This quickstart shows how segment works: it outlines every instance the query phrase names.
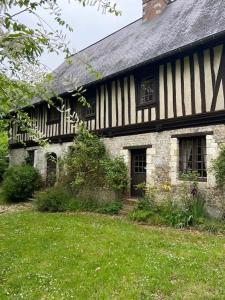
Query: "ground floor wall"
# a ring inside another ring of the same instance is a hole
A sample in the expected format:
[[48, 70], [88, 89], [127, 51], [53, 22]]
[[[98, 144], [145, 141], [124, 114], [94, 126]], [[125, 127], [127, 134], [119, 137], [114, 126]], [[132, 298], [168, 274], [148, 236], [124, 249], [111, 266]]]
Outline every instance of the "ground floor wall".
[[[131, 174], [131, 149], [138, 148], [146, 148], [146, 183], [153, 185], [168, 183], [174, 186], [181, 184], [179, 177], [179, 136], [188, 135], [194, 135], [203, 134], [206, 138], [206, 154], [207, 178], [205, 182], [199, 182], [201, 188], [207, 191], [208, 199], [207, 201], [209, 213], [214, 216], [219, 217], [225, 210], [225, 201], [223, 196], [217, 189], [214, 175], [210, 170], [212, 162], [218, 155], [220, 144], [225, 143], [225, 125], [208, 126], [191, 128], [186, 128], [160, 132], [155, 132], [142, 134], [108, 138], [102, 138], [108, 152], [113, 156], [122, 156], [128, 166], [129, 174]], [[72, 143], [64, 143], [60, 144], [49, 144], [46, 148], [36, 147], [32, 147], [24, 149], [12, 149], [10, 152], [10, 164], [19, 164], [24, 161], [29, 150], [35, 150], [34, 166], [39, 169], [44, 179], [46, 176], [46, 155], [49, 153], [55, 153], [60, 160], [68, 150]]]
[[[48, 154], [52, 154], [52, 153], [56, 154], [57, 159], [58, 161], [62, 159], [68, 150], [72, 143], [72, 142], [67, 143], [49, 144], [43, 147], [37, 146], [33, 147], [29, 147], [17, 149], [11, 149], [10, 152], [10, 165], [17, 165], [25, 162], [28, 155], [28, 152], [33, 150], [34, 152], [34, 167], [38, 169], [44, 180], [46, 179], [47, 171], [47, 158]], [[58, 163], [57, 172], [58, 173], [59, 171], [59, 165]]]

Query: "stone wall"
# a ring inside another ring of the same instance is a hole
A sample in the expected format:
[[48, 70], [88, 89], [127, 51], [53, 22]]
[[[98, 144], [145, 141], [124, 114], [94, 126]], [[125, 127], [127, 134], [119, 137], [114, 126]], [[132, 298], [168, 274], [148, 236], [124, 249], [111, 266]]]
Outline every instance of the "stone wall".
[[[142, 146], [151, 145], [151, 148], [147, 149], [146, 157], [147, 161], [146, 176], [147, 183], [154, 185], [165, 183], [169, 183], [173, 185], [180, 185], [178, 166], [179, 160], [179, 144], [177, 138], [172, 138], [173, 135], [197, 133], [200, 133], [213, 131], [213, 135], [206, 135], [206, 145], [208, 177], [206, 182], [201, 182], [200, 187], [207, 191], [209, 208], [212, 215], [218, 216], [224, 208], [224, 197], [219, 192], [216, 187], [215, 177], [213, 175], [210, 171], [211, 162], [218, 156], [220, 143], [225, 143], [225, 125], [214, 125], [201, 127], [180, 129], [161, 132], [155, 132], [143, 134], [108, 138], [103, 138], [104, 143], [108, 152], [113, 156], [122, 156], [127, 164], [130, 174], [131, 156], [130, 150], [124, 149], [124, 147], [135, 146]], [[54, 152], [58, 158], [62, 157], [72, 143], [64, 143], [62, 144], [50, 144], [47, 148], [43, 149], [39, 147], [35, 147], [24, 149], [19, 149], [11, 150], [10, 155], [10, 160], [11, 164], [17, 164], [22, 162], [26, 156], [27, 150], [35, 149], [35, 165], [40, 171], [45, 179], [46, 173], [46, 153], [50, 153]]]
[[61, 159], [72, 144], [72, 142], [70, 143], [54, 144], [50, 144], [45, 147], [35, 146], [37, 147], [28, 147], [24, 149], [12, 149], [10, 152], [10, 164], [13, 165], [20, 164], [24, 162], [27, 156], [27, 151], [31, 150], [35, 150], [34, 161], [34, 166], [38, 169], [42, 176], [45, 181], [46, 176], [47, 160], [47, 154], [50, 153], [54, 153], [56, 154], [58, 159]]

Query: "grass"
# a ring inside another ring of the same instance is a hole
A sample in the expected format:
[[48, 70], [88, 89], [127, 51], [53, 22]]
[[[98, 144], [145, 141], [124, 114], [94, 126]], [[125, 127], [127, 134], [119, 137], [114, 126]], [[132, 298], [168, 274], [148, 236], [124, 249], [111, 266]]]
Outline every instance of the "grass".
[[94, 215], [74, 214], [44, 214], [30, 211], [19, 213], [4, 214], [0, 216], [0, 299], [114, 299], [225, 299], [225, 262], [224, 258], [225, 244], [225, 237], [204, 233], [194, 233], [166, 228], [150, 228], [140, 227], [122, 219]]
[[6, 204], [6, 202], [4, 198], [3, 193], [1, 186], [0, 184], [0, 205], [5, 204]]

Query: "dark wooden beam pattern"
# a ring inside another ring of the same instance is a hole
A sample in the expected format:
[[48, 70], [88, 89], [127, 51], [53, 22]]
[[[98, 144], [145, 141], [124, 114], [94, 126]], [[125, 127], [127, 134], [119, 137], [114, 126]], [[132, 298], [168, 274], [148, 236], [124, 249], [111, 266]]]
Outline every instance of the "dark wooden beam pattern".
[[104, 128], [106, 128], [106, 117], [109, 117], [107, 116], [106, 115], [106, 86], [104, 83]]
[[190, 64], [190, 68], [191, 84], [191, 105], [192, 115], [195, 115], [196, 114], [195, 97], [195, 78], [194, 63], [194, 59], [193, 55], [190, 55], [190, 60], [189, 58]]
[[131, 124], [131, 95], [130, 88], [131, 90], [130, 81], [130, 74], [127, 78], [127, 82], [128, 94], [128, 123]]
[[130, 150], [141, 149], [145, 149], [152, 148], [152, 145], [148, 144], [146, 145], [140, 145], [128, 146], [124, 146], [123, 149], [126, 150]]
[[121, 110], [122, 118], [122, 126], [126, 125], [125, 124], [125, 102], [124, 87], [124, 78], [122, 78], [120, 79], [121, 95], [121, 108], [122, 112]]
[[148, 120], [150, 123], [151, 119], [151, 108], [148, 108]]
[[101, 128], [101, 87], [99, 87], [98, 90], [98, 99], [99, 103], [98, 108], [99, 108], [98, 115], [98, 126], [100, 130]]
[[[205, 75], [204, 58], [204, 52], [201, 50], [197, 52], [199, 68], [200, 80], [201, 98], [201, 109], [202, 113], [205, 113], [206, 111], [206, 94], [205, 89], [206, 91], [205, 82]], [[198, 102], [198, 99], [197, 100]]]
[[[160, 102], [159, 87], [159, 65], [157, 65], [155, 69], [155, 80], [156, 96], [156, 120], [159, 120], [160, 118]], [[150, 107], [149, 110], [151, 110]]]
[[221, 61], [219, 68], [218, 73], [215, 84], [215, 87], [213, 91], [213, 96], [211, 108], [211, 111], [215, 111], [217, 101], [219, 90], [221, 83], [223, 75], [223, 74], [225, 67], [225, 46], [223, 46]]
[[176, 62], [177, 61], [173, 60], [171, 65], [172, 75], [172, 79], [173, 95], [173, 111], [174, 117], [177, 117], [177, 105], [176, 100], [177, 102], [176, 95]]
[[167, 64], [165, 64], [164, 67], [164, 89], [165, 105], [165, 119], [169, 118], [168, 117], [168, 90], [167, 75]]
[[108, 111], [109, 125], [110, 129], [112, 126], [112, 87], [111, 83], [107, 83], [108, 99]]
[[214, 91], [215, 88], [215, 84], [216, 78], [215, 74], [214, 61], [214, 49], [212, 48], [210, 48], [210, 63], [211, 69], [212, 81], [212, 85]]
[[196, 137], [209, 135], [213, 135], [215, 133], [212, 131], [204, 131], [206, 132], [202, 131], [204, 132], [189, 133], [185, 134], [176, 134], [171, 136], [171, 138], [181, 138], [192, 137]]
[[184, 91], [185, 90], [184, 83], [184, 59], [182, 56], [181, 61], [181, 90], [182, 106], [182, 112], [183, 116], [186, 116], [185, 98]]
[[115, 94], [116, 108], [116, 126], [118, 126], [118, 112], [119, 114], [118, 109], [118, 83], [116, 79], [115, 81]]

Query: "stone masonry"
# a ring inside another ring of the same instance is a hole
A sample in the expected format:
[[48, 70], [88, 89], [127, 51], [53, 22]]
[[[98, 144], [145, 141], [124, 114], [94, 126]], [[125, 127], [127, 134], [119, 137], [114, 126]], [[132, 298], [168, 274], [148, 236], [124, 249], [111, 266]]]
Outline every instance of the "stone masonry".
[[[225, 125], [216, 125], [212, 126], [208, 126], [192, 128], [186, 128], [160, 132], [155, 132], [135, 135], [107, 138], [103, 138], [104, 143], [108, 152], [113, 156], [122, 156], [128, 168], [130, 174], [131, 158], [130, 150], [124, 149], [124, 147], [152, 145], [152, 147], [147, 149], [146, 156], [147, 165], [146, 172], [146, 180], [148, 184], [155, 185], [169, 183], [172, 185], [180, 185], [178, 166], [179, 162], [179, 144], [177, 138], [172, 138], [172, 135], [199, 133], [209, 132], [213, 131], [213, 135], [206, 135], [207, 173], [207, 181], [199, 183], [201, 188], [208, 191], [208, 194], [212, 196], [209, 201], [211, 209], [211, 214], [217, 216], [220, 214], [224, 206], [224, 201], [223, 196], [219, 195], [216, 186], [215, 177], [210, 171], [211, 162], [218, 156], [220, 144], [225, 143]], [[35, 150], [35, 158], [34, 165], [41, 173], [45, 179], [46, 173], [46, 153], [55, 153], [58, 159], [62, 158], [72, 143], [63, 143], [61, 144], [51, 144], [46, 148], [34, 147], [23, 149], [12, 149], [10, 153], [10, 160], [11, 164], [21, 164], [25, 159], [27, 154], [27, 150]]]

